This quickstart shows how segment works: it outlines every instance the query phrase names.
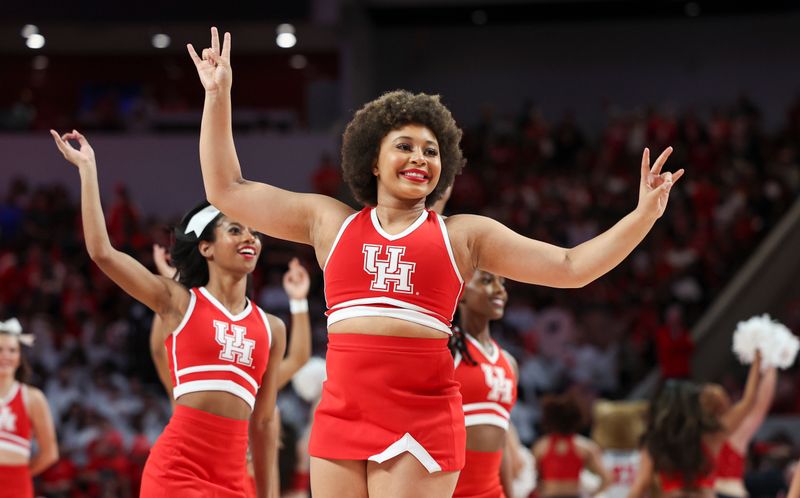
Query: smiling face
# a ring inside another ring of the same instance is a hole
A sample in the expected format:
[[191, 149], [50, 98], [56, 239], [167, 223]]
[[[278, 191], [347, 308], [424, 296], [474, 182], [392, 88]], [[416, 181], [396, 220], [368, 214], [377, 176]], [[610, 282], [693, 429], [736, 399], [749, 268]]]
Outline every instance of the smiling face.
[[424, 200], [437, 185], [441, 171], [441, 162], [438, 143], [432, 131], [425, 126], [409, 124], [388, 133], [381, 142], [377, 162], [373, 169], [373, 173], [378, 179], [378, 199], [394, 198], [409, 201]]
[[21, 358], [20, 344], [18, 338], [6, 333], [0, 333], [0, 378], [14, 377], [17, 369], [20, 366]]
[[206, 257], [210, 265], [214, 264], [223, 269], [238, 273], [250, 273], [254, 270], [262, 248], [262, 243], [260, 235], [254, 229], [246, 227], [237, 221], [222, 216], [218, 221], [215, 227], [215, 238], [214, 242], [204, 241], [199, 242], [199, 249], [201, 254]]
[[465, 288], [462, 300], [462, 309], [468, 312], [484, 317], [489, 320], [496, 320], [502, 318], [507, 300], [507, 293], [504, 285], [505, 279], [491, 273], [483, 271], [476, 271], [471, 279], [467, 284]]

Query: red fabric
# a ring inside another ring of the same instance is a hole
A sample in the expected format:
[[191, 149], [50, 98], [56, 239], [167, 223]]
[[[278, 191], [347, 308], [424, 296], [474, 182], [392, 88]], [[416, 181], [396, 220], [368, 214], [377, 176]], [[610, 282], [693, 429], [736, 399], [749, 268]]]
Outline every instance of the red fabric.
[[409, 433], [445, 472], [463, 468], [466, 437], [459, 385], [453, 380], [453, 359], [447, 347], [447, 339], [429, 339], [353, 334], [330, 334], [326, 360], [327, 376], [319, 405], [316, 411], [310, 437], [309, 454], [319, 458], [366, 460], [381, 453]]
[[735, 479], [743, 480], [745, 468], [745, 460], [744, 456], [738, 452], [726, 441], [723, 445], [717, 457], [716, 464], [716, 474], [718, 478]]
[[140, 497], [155, 498], [200, 498], [212, 496], [219, 498], [245, 498], [246, 455], [248, 440], [248, 421], [231, 419], [184, 406], [177, 405], [170, 421], [152, 449], [143, 473], [140, 493]]
[[[271, 332], [263, 312], [251, 302], [239, 315], [230, 316], [205, 288], [190, 289], [195, 301], [190, 305], [182, 325], [165, 340], [176, 400], [182, 393], [200, 390], [225, 390], [246, 399], [237, 389], [242, 388], [250, 394], [250, 402], [254, 400], [268, 363], [271, 339]], [[177, 376], [178, 371], [193, 367], [198, 369], [193, 372]], [[232, 368], [234, 370], [211, 370], [208, 366]], [[207, 381], [216, 381], [214, 386], [208, 386]], [[205, 385], [190, 383], [206, 381]]]
[[506, 498], [500, 480], [500, 467], [503, 451], [491, 452], [485, 452], [466, 450], [466, 458], [464, 467], [459, 476], [453, 498]]
[[578, 481], [582, 469], [584, 465], [584, 461], [578, 453], [574, 441], [576, 435], [567, 435], [551, 434], [547, 436], [548, 438], [548, 444], [545, 453], [538, 464], [540, 472], [540, 480], [571, 481]]
[[656, 333], [656, 343], [658, 359], [660, 366], [663, 378], [686, 378], [690, 376], [690, 362], [694, 348], [694, 344], [688, 330], [683, 328], [673, 331], [667, 326], [661, 326]]
[[[365, 208], [346, 221], [324, 267], [325, 295], [328, 313], [357, 304], [411, 309], [415, 309], [436, 319], [449, 328], [463, 288], [463, 283], [448, 249], [449, 241], [444, 231], [444, 224], [436, 213], [429, 210], [422, 214], [424, 220], [410, 232], [401, 237], [388, 239], [381, 233], [373, 208]], [[381, 268], [389, 278], [382, 280], [376, 268]], [[377, 299], [393, 299], [392, 303], [376, 302]]]
[[0, 465], [0, 494], [0, 498], [34, 498], [34, 493], [32, 479], [28, 465], [8, 466], [4, 466]]
[[471, 356], [478, 364], [473, 366], [457, 353], [455, 360], [455, 380], [460, 383], [466, 426], [482, 425], [486, 424], [500, 426], [507, 429], [511, 410], [516, 400], [517, 392], [516, 379], [510, 363], [496, 342], [492, 341], [493, 353], [487, 356], [478, 341], [468, 334], [464, 333], [467, 350]]
[[17, 454], [24, 454], [30, 457], [31, 423], [25, 405], [25, 385], [15, 381], [7, 394], [0, 399], [0, 444]]
[[699, 476], [691, 483], [687, 486], [681, 473], [668, 473], [658, 472], [660, 478], [662, 491], [666, 493], [678, 490], [691, 489], [713, 489], [715, 485], [716, 476], [716, 469], [717, 463], [708, 449], [703, 445], [703, 451], [706, 457], [711, 463], [711, 472], [705, 475]]

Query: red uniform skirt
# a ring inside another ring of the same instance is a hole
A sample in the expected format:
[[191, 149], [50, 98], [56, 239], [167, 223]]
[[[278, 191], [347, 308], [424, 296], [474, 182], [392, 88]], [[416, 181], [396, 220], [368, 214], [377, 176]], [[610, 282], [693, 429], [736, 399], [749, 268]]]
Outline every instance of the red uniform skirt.
[[140, 498], [198, 498], [205, 497], [226, 498], [245, 498], [246, 455], [248, 440], [248, 421], [231, 419], [177, 404], [173, 416], [151, 451], [143, 471]]
[[34, 498], [34, 493], [32, 479], [28, 465], [0, 465], [0, 494], [0, 498]]
[[309, 444], [309, 455], [329, 459], [368, 460], [382, 463], [407, 451], [419, 460], [429, 472], [459, 470], [463, 467], [466, 436], [459, 384], [454, 380], [454, 364], [445, 339], [430, 339], [352, 334], [330, 334], [326, 362], [327, 376], [319, 405], [315, 413]]
[[506, 498], [500, 480], [500, 468], [503, 452], [486, 452], [466, 450], [466, 461], [457, 483], [453, 498]]

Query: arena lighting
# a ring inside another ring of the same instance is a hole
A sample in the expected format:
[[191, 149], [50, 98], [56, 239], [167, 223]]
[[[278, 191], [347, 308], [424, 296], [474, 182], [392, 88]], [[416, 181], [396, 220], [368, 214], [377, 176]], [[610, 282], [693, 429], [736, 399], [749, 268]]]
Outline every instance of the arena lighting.
[[167, 34], [161, 33], [153, 35], [151, 41], [153, 46], [158, 49], [163, 49], [169, 47], [171, 39]]
[[488, 20], [488, 14], [483, 10], [478, 9], [472, 12], [471, 17], [473, 24], [481, 26], [486, 24]]
[[300, 54], [296, 54], [291, 56], [289, 60], [289, 64], [293, 69], [297, 69], [299, 70], [305, 68], [307, 65], [307, 59], [304, 55]]
[[685, 6], [684, 10], [686, 15], [689, 17], [697, 17], [701, 14], [701, 9], [699, 4], [695, 2], [688, 2]]
[[296, 45], [297, 40], [294, 34], [286, 32], [288, 33], [281, 33], [277, 35], [276, 39], [276, 43], [279, 47], [284, 48], [290, 48]]
[[45, 44], [45, 38], [40, 34], [36, 33], [29, 36], [26, 41], [26, 46], [32, 49], [38, 49], [42, 48]]
[[293, 25], [288, 23], [283, 23], [279, 25], [278, 25], [276, 29], [276, 32], [278, 35], [286, 33], [294, 34], [295, 33], [295, 29]]
[[22, 37], [27, 39], [28, 38], [32, 35], [40, 33], [39, 32], [39, 30], [37, 26], [32, 24], [26, 24], [22, 29], [20, 33]]

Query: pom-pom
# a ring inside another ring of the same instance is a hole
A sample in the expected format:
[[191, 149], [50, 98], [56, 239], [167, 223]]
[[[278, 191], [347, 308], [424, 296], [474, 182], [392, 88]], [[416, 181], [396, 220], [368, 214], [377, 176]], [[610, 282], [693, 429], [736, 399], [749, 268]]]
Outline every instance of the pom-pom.
[[733, 336], [733, 351], [742, 363], [749, 364], [753, 362], [757, 349], [761, 352], [763, 368], [775, 367], [786, 369], [792, 365], [800, 348], [800, 342], [787, 327], [780, 323], [771, 319], [767, 313], [738, 323]]
[[292, 377], [292, 385], [296, 393], [308, 403], [312, 403], [321, 396], [322, 389], [322, 385], [326, 378], [326, 361], [317, 357], [313, 357]]

